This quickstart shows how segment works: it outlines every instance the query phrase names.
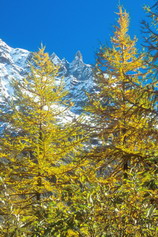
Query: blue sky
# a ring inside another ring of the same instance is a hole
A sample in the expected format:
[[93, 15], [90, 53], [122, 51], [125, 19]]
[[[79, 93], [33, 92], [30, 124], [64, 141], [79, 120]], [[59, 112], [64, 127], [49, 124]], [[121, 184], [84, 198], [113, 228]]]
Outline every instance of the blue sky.
[[139, 38], [138, 48], [141, 42], [140, 23], [145, 16], [143, 9], [144, 4], [151, 5], [155, 2], [152, 0], [0, 0], [0, 7], [1, 11], [0, 18], [1, 25], [0, 29], [0, 38], [12, 47], [17, 47], [26, 49], [32, 51], [37, 51], [40, 46], [41, 42], [46, 46], [46, 51], [50, 53], [50, 54], [54, 52], [61, 58], [65, 57], [68, 61], [72, 61], [77, 50], [81, 50], [85, 63], [94, 63], [95, 53], [99, 47], [100, 43], [105, 43], [109, 41], [110, 36], [112, 36], [113, 29], [113, 25], [115, 25], [117, 20], [117, 16], [116, 14], [119, 1], [125, 8], [130, 15], [130, 33], [132, 37], [135, 35]]

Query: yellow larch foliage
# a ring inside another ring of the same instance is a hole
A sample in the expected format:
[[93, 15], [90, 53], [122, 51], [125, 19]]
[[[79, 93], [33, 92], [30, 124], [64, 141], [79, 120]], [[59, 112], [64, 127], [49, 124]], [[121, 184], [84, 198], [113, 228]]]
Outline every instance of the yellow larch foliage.
[[128, 34], [129, 18], [128, 13], [120, 6], [118, 16], [119, 14], [118, 24], [115, 28], [114, 36], [111, 39], [111, 48], [102, 46], [97, 54], [97, 62], [95, 68], [96, 93], [92, 95], [89, 95], [90, 104], [86, 110], [91, 112], [92, 122], [96, 123], [94, 134], [98, 136], [101, 140], [102, 146], [101, 145], [93, 150], [91, 155], [96, 157], [96, 165], [102, 169], [106, 168], [110, 163], [114, 163], [116, 167], [113, 170], [119, 171], [123, 169], [125, 173], [129, 168], [139, 164], [139, 165], [148, 166], [151, 160], [156, 158], [157, 151], [156, 144], [157, 136], [156, 117], [154, 93], [152, 89], [152, 83], [149, 85], [145, 83], [146, 78], [148, 77], [147, 66], [144, 61], [144, 54], [138, 54], [135, 45], [136, 39], [132, 40]]
[[22, 236], [23, 230], [25, 233], [25, 225], [30, 226], [37, 220], [41, 221], [44, 216], [42, 213], [48, 206], [49, 202], [53, 200], [59, 202], [62, 192], [63, 187], [70, 183], [75, 169], [81, 166], [79, 159], [80, 150], [82, 150], [83, 136], [82, 130], [75, 122], [70, 119], [66, 121], [66, 117], [71, 103], [65, 99], [68, 93], [64, 88], [64, 82], [58, 76], [59, 70], [59, 66], [54, 65], [48, 54], [44, 52], [44, 47], [37, 52], [33, 54], [30, 67], [30, 72], [26, 78], [18, 82], [15, 78], [13, 81], [14, 97], [12, 102], [10, 102], [11, 114], [5, 116], [9, 127], [5, 130], [0, 143], [2, 156], [4, 160], [1, 172], [2, 185], [3, 213], [4, 222], [3, 229], [4, 234], [18, 232], [17, 237]]

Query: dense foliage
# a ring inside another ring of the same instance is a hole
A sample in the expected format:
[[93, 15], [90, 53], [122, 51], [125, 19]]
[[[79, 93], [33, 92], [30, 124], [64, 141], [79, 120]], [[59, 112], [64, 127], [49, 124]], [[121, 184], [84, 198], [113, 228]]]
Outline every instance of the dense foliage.
[[37, 220], [39, 221], [45, 217], [45, 209], [47, 210], [50, 201], [58, 201], [62, 193], [61, 191], [72, 178], [71, 174], [75, 168], [80, 166], [80, 161], [78, 158], [78, 154], [82, 146], [83, 139], [80, 127], [75, 125], [73, 121], [67, 121], [63, 124], [64, 118], [66, 121], [66, 112], [70, 103], [63, 99], [67, 94], [61, 81], [57, 79], [57, 75], [59, 68], [52, 63], [47, 53], [42, 48], [39, 52], [34, 54], [29, 75], [21, 81], [13, 80], [14, 96], [11, 102], [8, 99], [8, 107], [11, 109], [9, 114], [3, 111], [2, 115], [6, 124], [1, 141], [1, 180], [3, 189], [2, 196], [2, 212], [4, 225], [3, 230], [3, 234], [14, 233], [20, 236], [25, 231], [25, 227], [33, 225]]
[[102, 46], [97, 54], [97, 61], [94, 68], [95, 82], [94, 94], [88, 94], [89, 99], [83, 115], [71, 120], [68, 114], [72, 103], [66, 99], [69, 92], [65, 90], [64, 83], [59, 76], [59, 67], [53, 64], [48, 54], [44, 52], [43, 48], [33, 55], [30, 65], [30, 71], [25, 79], [18, 81], [14, 78], [12, 85], [14, 92], [13, 98], [1, 98], [0, 117], [1, 121], [0, 160], [1, 181], [0, 208], [0, 224], [1, 236], [12, 237], [38, 236], [75, 237], [152, 237], [158, 235], [157, 219], [158, 215], [158, 194], [157, 190], [158, 184], [157, 178], [158, 170], [157, 166], [158, 152], [157, 144], [158, 138], [157, 127], [157, 45], [158, 41], [157, 34], [157, 3], [151, 8], [146, 8], [153, 25], [144, 22], [146, 51], [138, 53], [136, 47], [136, 38], [132, 40], [128, 34], [129, 17], [126, 11], [119, 7], [118, 18], [118, 23], [115, 27], [114, 35], [111, 39], [111, 47]]

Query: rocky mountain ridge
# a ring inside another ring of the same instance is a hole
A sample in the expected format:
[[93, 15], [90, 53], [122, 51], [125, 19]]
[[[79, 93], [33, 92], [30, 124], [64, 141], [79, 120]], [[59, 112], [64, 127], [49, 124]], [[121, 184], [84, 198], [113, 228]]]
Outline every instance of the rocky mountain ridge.
[[[78, 51], [75, 56], [73, 62], [69, 62], [64, 58], [60, 59], [54, 52], [50, 57], [54, 64], [60, 66], [59, 76], [65, 79], [66, 88], [69, 92], [69, 97], [72, 101], [74, 103], [74, 107], [72, 108], [72, 112], [78, 114], [82, 111], [82, 107], [86, 104], [87, 97], [84, 91], [89, 92], [93, 89], [93, 79], [94, 81], [93, 75], [92, 66], [83, 62], [82, 54]], [[2, 92], [6, 94], [11, 94], [12, 90], [10, 84], [11, 78], [17, 78], [19, 80], [23, 77], [25, 77], [29, 69], [28, 62], [30, 60], [32, 53], [24, 49], [14, 48], [9, 46], [2, 40], [0, 40], [0, 87]]]

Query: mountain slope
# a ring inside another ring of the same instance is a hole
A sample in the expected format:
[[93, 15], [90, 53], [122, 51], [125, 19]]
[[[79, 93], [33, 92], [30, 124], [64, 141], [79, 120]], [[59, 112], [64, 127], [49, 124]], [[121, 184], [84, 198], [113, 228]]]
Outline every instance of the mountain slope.
[[[84, 91], [89, 92], [93, 89], [93, 77], [92, 66], [84, 63], [80, 51], [78, 51], [75, 56], [74, 60], [72, 62], [68, 62], [66, 59], [61, 59], [54, 53], [50, 56], [54, 64], [59, 65], [60, 69], [59, 77], [63, 77], [65, 81], [66, 88], [69, 92], [69, 99], [71, 99], [74, 104], [72, 111], [77, 114], [81, 112], [84, 105], [85, 105], [87, 98]], [[15, 49], [7, 45], [4, 41], [0, 40], [0, 87], [2, 92], [11, 96], [12, 92], [10, 82], [13, 77], [19, 80], [23, 77], [25, 77], [29, 69], [28, 62], [30, 60], [32, 53], [24, 49], [15, 48]]]

